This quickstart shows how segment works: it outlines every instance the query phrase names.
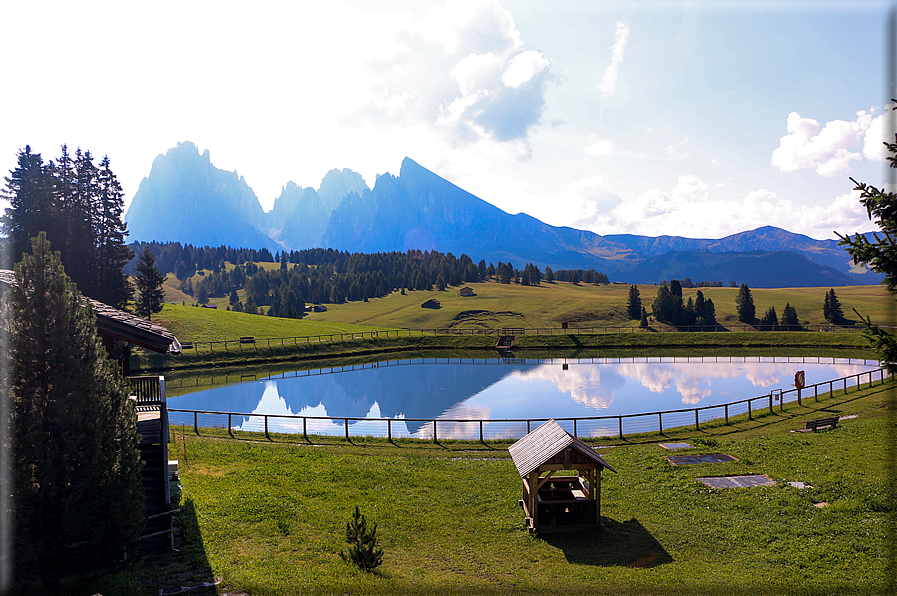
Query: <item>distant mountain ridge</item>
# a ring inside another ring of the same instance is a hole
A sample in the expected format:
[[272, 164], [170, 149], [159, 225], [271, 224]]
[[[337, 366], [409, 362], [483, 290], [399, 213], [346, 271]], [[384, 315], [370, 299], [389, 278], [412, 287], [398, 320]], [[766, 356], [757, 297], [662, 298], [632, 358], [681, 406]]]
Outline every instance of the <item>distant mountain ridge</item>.
[[467, 254], [476, 260], [511, 262], [518, 269], [531, 262], [542, 268], [566, 269], [591, 268], [607, 273], [611, 280], [643, 284], [688, 277], [695, 281], [734, 281], [756, 287], [836, 286], [879, 283], [881, 275], [852, 271], [849, 256], [834, 240], [820, 240], [768, 226], [717, 239], [695, 239], [673, 236], [602, 235], [567, 227], [550, 226], [526, 214], [510, 215], [405, 157], [398, 176], [387, 173], [378, 176], [371, 190], [360, 175], [348, 169], [328, 171], [317, 190], [288, 182], [267, 214], [243, 178], [212, 166], [208, 150], [201, 154], [193, 143], [184, 142], [155, 159], [149, 176], [142, 181], [126, 215], [131, 240], [179, 241], [196, 245], [226, 245], [289, 251], [322, 246], [353, 252], [383, 252], [416, 249]]

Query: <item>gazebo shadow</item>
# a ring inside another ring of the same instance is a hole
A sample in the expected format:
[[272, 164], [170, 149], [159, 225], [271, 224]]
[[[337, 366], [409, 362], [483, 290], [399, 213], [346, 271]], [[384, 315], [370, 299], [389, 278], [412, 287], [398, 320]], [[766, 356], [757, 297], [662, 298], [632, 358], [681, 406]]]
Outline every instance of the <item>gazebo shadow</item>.
[[602, 516], [602, 527], [600, 531], [586, 531], [570, 533], [547, 534], [540, 536], [546, 542], [564, 552], [568, 562], [572, 564], [602, 566], [652, 567], [672, 562], [674, 560], [658, 541], [634, 518], [623, 523]]

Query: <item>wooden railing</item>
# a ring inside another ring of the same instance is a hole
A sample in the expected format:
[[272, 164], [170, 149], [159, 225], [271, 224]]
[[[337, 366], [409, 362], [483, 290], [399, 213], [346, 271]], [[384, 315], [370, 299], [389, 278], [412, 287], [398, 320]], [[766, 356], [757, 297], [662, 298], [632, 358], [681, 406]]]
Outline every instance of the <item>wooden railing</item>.
[[[553, 418], [576, 437], [617, 437], [622, 440], [625, 436], [650, 432], [664, 432], [665, 428], [693, 426], [699, 431], [701, 423], [722, 419], [728, 424], [733, 416], [746, 414], [750, 420], [756, 414], [774, 413], [777, 405], [782, 412], [786, 402], [797, 402], [800, 406], [811, 394], [817, 402], [821, 391], [832, 393], [837, 389], [847, 393], [850, 387], [859, 387], [866, 376], [868, 386], [874, 385], [876, 375], [881, 383], [890, 376], [884, 367], [811, 385], [801, 389], [773, 390], [769, 394], [715, 405], [642, 413], [599, 416]], [[260, 420], [262, 424], [258, 431], [270, 438], [270, 421], [294, 420], [301, 421], [303, 438], [308, 441], [308, 421], [324, 421], [341, 425], [347, 442], [354, 436], [370, 436], [370, 432], [365, 435], [351, 435], [349, 422], [364, 422], [368, 428], [375, 424], [385, 425], [385, 437], [393, 440], [393, 423], [418, 422], [431, 429], [430, 433], [422, 430], [419, 437], [439, 442], [439, 428], [454, 430], [449, 437], [443, 431], [442, 438], [459, 438], [458, 429], [463, 426], [474, 428], [474, 432], [465, 432], [463, 438], [473, 439], [478, 436], [479, 440], [517, 438], [537, 427], [550, 418], [510, 419], [449, 419], [340, 417], [248, 413], [182, 409], [171, 408], [170, 412], [187, 415], [174, 417], [174, 424], [186, 424], [191, 421], [195, 433], [199, 433], [201, 415], [204, 422], [227, 419], [227, 429], [232, 437], [235, 429], [233, 423], [234, 417]], [[483, 426], [511, 426], [513, 432], [487, 437]]]

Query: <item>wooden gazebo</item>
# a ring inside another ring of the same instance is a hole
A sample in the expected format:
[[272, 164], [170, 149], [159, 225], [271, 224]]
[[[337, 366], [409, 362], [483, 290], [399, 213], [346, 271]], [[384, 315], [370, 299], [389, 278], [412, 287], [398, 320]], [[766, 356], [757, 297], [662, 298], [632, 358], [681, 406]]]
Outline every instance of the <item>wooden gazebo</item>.
[[[526, 515], [526, 522], [530, 531], [544, 533], [600, 528], [600, 501], [601, 471], [605, 468], [617, 472], [589, 446], [563, 429], [555, 420], [550, 420], [528, 434], [510, 446], [509, 451], [523, 482], [523, 497], [520, 502]], [[570, 469], [577, 472], [577, 476], [554, 476], [555, 472]]]

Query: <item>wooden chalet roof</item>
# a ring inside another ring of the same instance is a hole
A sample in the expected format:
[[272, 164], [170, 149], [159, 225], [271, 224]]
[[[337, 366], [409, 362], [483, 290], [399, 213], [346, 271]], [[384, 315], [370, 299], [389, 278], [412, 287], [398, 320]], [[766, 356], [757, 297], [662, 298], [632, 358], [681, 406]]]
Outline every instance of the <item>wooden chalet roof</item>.
[[[92, 299], [84, 297], [92, 305], [95, 312], [97, 329], [100, 334], [109, 335], [136, 345], [161, 353], [171, 352], [176, 354], [181, 352], [181, 344], [170, 330], [158, 324]], [[0, 270], [0, 282], [9, 286], [15, 285], [15, 276], [12, 270]]]
[[543, 464], [570, 448], [591, 461], [614, 472], [617, 472], [589, 446], [563, 429], [553, 418], [531, 432], [510, 446], [509, 451], [521, 477], [524, 477], [536, 470]]

